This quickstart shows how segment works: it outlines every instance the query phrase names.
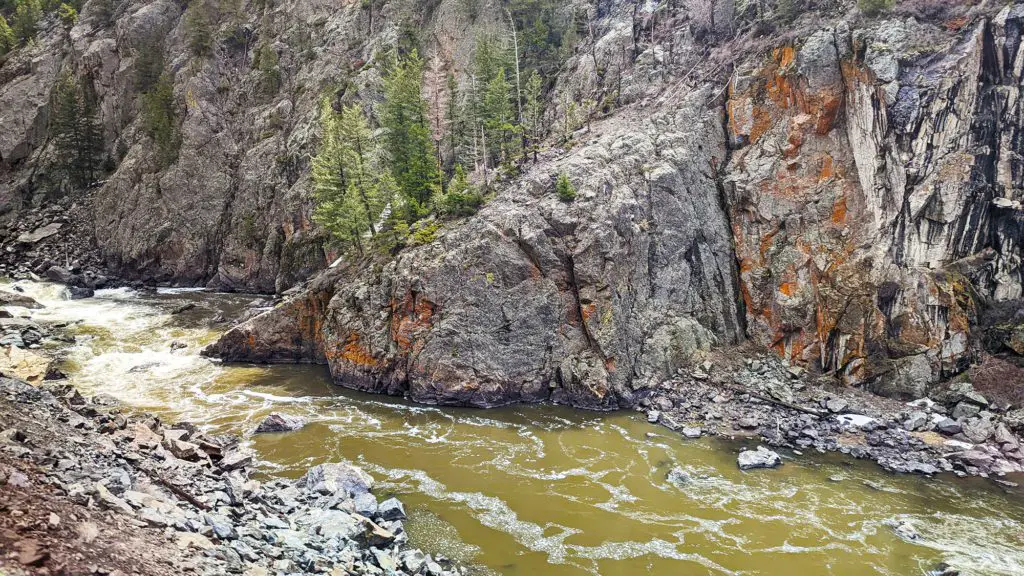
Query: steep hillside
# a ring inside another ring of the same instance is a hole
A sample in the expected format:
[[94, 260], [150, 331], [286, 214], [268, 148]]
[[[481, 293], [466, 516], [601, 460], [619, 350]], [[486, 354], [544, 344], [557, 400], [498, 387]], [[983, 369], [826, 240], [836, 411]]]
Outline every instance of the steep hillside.
[[[1021, 291], [1020, 91], [1024, 5], [916, 0], [903, 2], [572, 2], [554, 8], [565, 27], [558, 59], [544, 78], [543, 146], [502, 171], [472, 175], [493, 182], [491, 199], [471, 217], [445, 220], [387, 255], [348, 255], [274, 310], [230, 332], [211, 352], [230, 360], [327, 362], [339, 383], [360, 389], [410, 395], [418, 401], [485, 406], [546, 399], [603, 409], [626, 406], [710, 348], [751, 340], [799, 366], [891, 395], [919, 397], [938, 379], [960, 373], [980, 357], [982, 324], [999, 324], [992, 350], [1011, 349]], [[438, 92], [439, 79], [450, 75], [461, 90], [470, 87], [481, 37], [511, 35], [504, 3], [465, 0], [320, 3], [302, 0], [198, 10], [209, 3], [123, 2], [109, 15], [93, 0], [70, 30], [51, 17], [36, 43], [11, 52], [0, 67], [0, 109], [13, 130], [0, 135], [5, 200], [14, 217], [27, 205], [50, 202], [46, 179], [56, 148], [47, 138], [50, 109], [64, 69], [88, 79], [98, 102], [110, 160], [107, 180], [92, 192], [95, 242], [111, 272], [124, 278], [281, 292], [324, 268], [339, 255], [313, 220], [309, 159], [318, 145], [317, 112], [321, 96], [378, 107], [387, 48], [418, 49], [431, 67], [425, 92]], [[557, 176], [565, 175], [578, 192], [573, 200], [556, 195]], [[196, 35], [196, 22], [206, 22], [210, 36]]]

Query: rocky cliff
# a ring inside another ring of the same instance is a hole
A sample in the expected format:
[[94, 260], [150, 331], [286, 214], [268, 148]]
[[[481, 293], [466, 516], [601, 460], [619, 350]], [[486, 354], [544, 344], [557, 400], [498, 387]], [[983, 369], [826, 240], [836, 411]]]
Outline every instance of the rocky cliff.
[[732, 78], [728, 103], [729, 137], [735, 147], [725, 177], [750, 337], [796, 363], [812, 363], [852, 384], [868, 381], [881, 392], [919, 398], [934, 380], [963, 371], [977, 356], [972, 330], [981, 307], [1021, 297], [1021, 113], [1019, 99], [1021, 75], [1020, 31], [1024, 6], [1004, 9], [997, 17], [964, 24], [960, 34], [943, 38], [914, 20], [888, 21], [861, 30], [842, 25], [816, 32], [798, 46], [777, 48], [765, 63], [739, 69]]
[[[581, 38], [558, 73], [546, 98], [550, 125], [568, 124], [569, 102], [597, 102], [587, 126], [566, 139], [552, 137], [539, 157], [499, 183], [497, 194], [474, 216], [446, 224], [431, 243], [402, 250], [390, 260], [344, 259], [273, 310], [229, 332], [210, 352], [229, 360], [326, 362], [339, 383], [364, 390], [409, 395], [418, 401], [483, 406], [545, 399], [602, 409], [624, 406], [707, 349], [748, 339], [775, 350], [789, 362], [891, 395], [920, 396], [931, 382], [961, 372], [978, 357], [980, 319], [991, 309], [1015, 311], [1022, 295], [1020, 91], [1024, 6], [981, 2], [911, 2], [941, 8], [916, 17], [906, 10], [866, 19], [850, 2], [811, 2], [806, 13], [783, 23], [756, 1], [714, 15], [683, 2], [655, 6], [606, 1], [567, 3]], [[232, 289], [283, 290], [325, 267], [330, 259], [310, 215], [308, 158], [316, 143], [314, 115], [319, 94], [346, 85], [346, 98], [373, 101], [381, 78], [374, 59], [382, 49], [403, 41], [411, 24], [426, 57], [443, 56], [449, 71], [465, 83], [477, 37], [488, 31], [506, 32], [500, 4], [482, 1], [471, 17], [464, 1], [321, 3], [305, 0], [221, 10], [213, 53], [201, 59], [188, 53], [186, 9], [170, 0], [121, 3], [110, 25], [93, 16], [89, 2], [70, 31], [52, 23], [36, 45], [18, 50], [0, 66], [0, 110], [13, 130], [0, 135], [5, 200], [13, 212], [39, 201], [37, 166], [45, 165], [47, 109], [60, 70], [71, 68], [92, 80], [116, 168], [93, 196], [96, 241], [108, 266], [121, 276]], [[139, 116], [138, 69], [150, 49], [160, 50], [172, 78], [181, 145], [175, 160], [163, 166]], [[267, 72], [253, 61], [264, 45], [274, 49], [280, 81], [267, 88]], [[554, 195], [554, 177], [566, 173], [580, 193], [571, 204]]]

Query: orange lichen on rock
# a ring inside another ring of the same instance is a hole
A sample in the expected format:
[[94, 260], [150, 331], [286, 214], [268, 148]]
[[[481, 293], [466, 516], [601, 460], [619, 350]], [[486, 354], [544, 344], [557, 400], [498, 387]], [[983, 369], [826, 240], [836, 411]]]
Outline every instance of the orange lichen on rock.
[[379, 363], [370, 350], [361, 343], [361, 338], [358, 333], [352, 332], [346, 339], [339, 353], [332, 354], [328, 354], [329, 359], [334, 360], [341, 359], [355, 365], [366, 367], [375, 367]]
[[581, 311], [584, 323], [589, 321], [589, 320], [597, 310], [597, 306], [594, 302], [586, 305], [581, 306]]
[[823, 182], [831, 178], [835, 175], [835, 169], [833, 157], [826, 153], [822, 158], [820, 171], [818, 177], [819, 182]]
[[847, 212], [847, 201], [845, 196], [838, 198], [834, 204], [831, 219], [833, 224], [840, 225], [844, 224], [846, 222]]
[[799, 288], [799, 284], [794, 281], [789, 281], [781, 284], [779, 288], [779, 292], [788, 297], [791, 297], [795, 295]]
[[435, 306], [433, 302], [414, 293], [410, 292], [399, 302], [392, 301], [391, 337], [403, 352], [412, 352], [416, 347], [417, 337], [419, 333], [428, 329], [432, 326], [432, 322]]

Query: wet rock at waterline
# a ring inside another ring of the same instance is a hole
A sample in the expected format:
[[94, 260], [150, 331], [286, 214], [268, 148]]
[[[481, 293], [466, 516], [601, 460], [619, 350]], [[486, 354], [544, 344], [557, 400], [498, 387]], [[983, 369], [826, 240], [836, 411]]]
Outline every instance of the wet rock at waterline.
[[369, 492], [373, 485], [373, 478], [361, 469], [348, 463], [328, 463], [318, 465], [310, 469], [299, 481], [299, 485], [321, 494], [326, 495], [338, 494], [353, 497]]
[[302, 429], [306, 424], [306, 420], [300, 417], [273, 413], [265, 418], [256, 428], [255, 433], [272, 433], [287, 432]]
[[748, 470], [762, 468], [774, 468], [782, 465], [782, 459], [778, 454], [759, 445], [755, 450], [747, 450], [740, 453], [737, 459], [737, 464], [741, 470]]
[[8, 377], [21, 379], [34, 384], [38, 384], [55, 374], [53, 360], [41, 354], [14, 346], [8, 346], [0, 349], [0, 375]]

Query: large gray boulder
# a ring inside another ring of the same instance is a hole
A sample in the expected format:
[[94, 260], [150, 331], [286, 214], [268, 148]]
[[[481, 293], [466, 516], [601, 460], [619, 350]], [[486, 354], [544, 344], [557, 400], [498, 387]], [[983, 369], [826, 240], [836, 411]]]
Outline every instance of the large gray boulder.
[[774, 468], [782, 465], [782, 459], [778, 454], [762, 446], [758, 446], [755, 450], [746, 450], [740, 453], [737, 459], [737, 464], [741, 470], [748, 470], [762, 468]]
[[321, 464], [309, 469], [305, 475], [297, 482], [297, 486], [312, 492], [324, 495], [338, 495], [350, 497], [355, 497], [369, 492], [373, 486], [374, 482], [372, 477], [360, 468], [349, 463], [342, 462]]

